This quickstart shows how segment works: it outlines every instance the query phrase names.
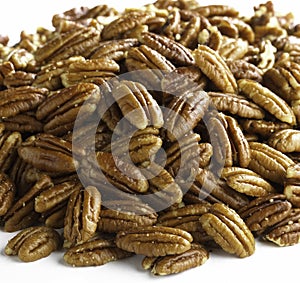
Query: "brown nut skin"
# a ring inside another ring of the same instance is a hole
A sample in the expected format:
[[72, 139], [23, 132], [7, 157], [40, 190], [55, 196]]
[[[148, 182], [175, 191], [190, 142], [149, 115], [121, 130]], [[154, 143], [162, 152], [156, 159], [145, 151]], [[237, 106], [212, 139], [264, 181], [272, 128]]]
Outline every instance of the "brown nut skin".
[[162, 256], [174, 254], [179, 254], [186, 251], [191, 248], [191, 243], [193, 239], [191, 235], [187, 232], [183, 230], [175, 228], [160, 226], [149, 226], [147, 227], [142, 227], [118, 232], [116, 236], [116, 245], [120, 248], [127, 251], [152, 257], [153, 256]]
[[62, 239], [59, 233], [55, 230], [51, 228], [47, 227], [41, 227], [38, 226], [34, 227], [29, 227], [21, 231], [15, 236], [9, 240], [5, 248], [5, 255], [18, 255], [19, 259], [24, 262], [32, 262], [48, 256], [53, 252], [61, 248], [62, 244]]
[[0, 173], [0, 216], [2, 216], [6, 214], [6, 213], [10, 208], [13, 205], [16, 192], [16, 187], [14, 183], [9, 176], [8, 176], [4, 173]]
[[212, 236], [215, 242], [222, 247], [222, 249], [229, 253], [234, 254], [239, 257], [243, 258], [249, 256], [253, 254], [255, 250], [255, 242], [254, 237], [249, 229], [245, 223], [239, 215], [235, 211], [224, 204], [219, 204], [217, 203], [212, 205], [209, 212], [205, 214], [200, 217], [200, 222], [204, 230], [211, 236]]

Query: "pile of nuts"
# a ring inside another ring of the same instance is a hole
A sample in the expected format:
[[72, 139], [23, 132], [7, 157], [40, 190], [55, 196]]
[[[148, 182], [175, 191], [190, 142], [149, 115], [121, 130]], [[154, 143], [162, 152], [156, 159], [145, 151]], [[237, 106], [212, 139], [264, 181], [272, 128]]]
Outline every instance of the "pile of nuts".
[[0, 35], [0, 225], [5, 232], [18, 232], [8, 241], [4, 254], [18, 256], [23, 262], [31, 262], [50, 255], [53, 251], [62, 250], [65, 263], [74, 266], [96, 266], [137, 254], [144, 255], [141, 266], [158, 276], [178, 273], [204, 264], [216, 248], [241, 258], [251, 256], [255, 251], [255, 242], [258, 238], [278, 246], [288, 246], [300, 243], [300, 25], [295, 24], [292, 13], [284, 15], [278, 13], [271, 2], [258, 5], [250, 16], [242, 16], [235, 8], [224, 5], [202, 6], [194, 0], [159, 0], [139, 8], [128, 8], [121, 12], [106, 5], [77, 8], [52, 16], [53, 31], [39, 27], [35, 34], [21, 33], [19, 42], [13, 46], [8, 45], [8, 37]]

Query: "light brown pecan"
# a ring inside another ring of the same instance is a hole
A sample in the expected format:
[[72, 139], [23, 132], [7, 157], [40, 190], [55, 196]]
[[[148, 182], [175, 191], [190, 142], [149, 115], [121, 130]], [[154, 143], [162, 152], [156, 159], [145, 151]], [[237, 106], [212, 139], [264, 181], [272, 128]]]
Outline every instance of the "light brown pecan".
[[43, 65], [36, 75], [35, 79], [32, 85], [36, 87], [45, 88], [49, 89], [51, 91], [57, 90], [63, 86], [62, 84], [60, 75], [65, 72], [69, 65], [73, 63], [74, 62], [80, 62], [84, 61], [84, 57], [80, 56], [72, 56], [72, 57], [62, 60], [54, 61], [45, 65]]
[[43, 123], [37, 120], [35, 116], [35, 112], [27, 112], [25, 113], [19, 114], [15, 116], [3, 119], [2, 123], [5, 125], [5, 129], [8, 131], [24, 133], [29, 133], [33, 134], [36, 133], [43, 132]]
[[[53, 36], [47, 43], [41, 46], [36, 50], [35, 54], [35, 58], [39, 64], [47, 63], [66, 59], [75, 56], [79, 55], [84, 57], [88, 57], [97, 46], [100, 39], [100, 32], [93, 27], [82, 27], [80, 28], [72, 29], [64, 33], [58, 33]], [[82, 34], [85, 34], [84, 38], [82, 38]]]
[[116, 236], [116, 245], [123, 250], [152, 257], [153, 256], [162, 256], [175, 254], [179, 254], [186, 251], [190, 249], [193, 238], [189, 233], [183, 230], [175, 228], [159, 226], [150, 226], [146, 227], [142, 227], [118, 232]]
[[8, 171], [15, 161], [17, 157], [17, 150], [20, 145], [22, 142], [22, 138], [21, 133], [20, 133], [16, 131], [12, 132], [8, 131], [5, 131], [5, 127], [3, 123], [0, 126], [0, 171], [3, 172], [8, 172]]
[[158, 104], [147, 90], [142, 84], [136, 82], [130, 81], [122, 81], [112, 88], [112, 94], [117, 103], [126, 119], [133, 125], [139, 129], [144, 129], [148, 126], [153, 126], [157, 128], [161, 128], [164, 122], [162, 112]]
[[264, 110], [255, 104], [249, 101], [242, 96], [230, 93], [212, 92], [207, 92], [210, 98], [217, 110], [244, 118], [255, 119], [263, 119], [265, 115]]
[[75, 172], [76, 168], [77, 161], [73, 159], [72, 154], [72, 144], [62, 139], [49, 134], [42, 134], [44, 133], [29, 137], [26, 141], [24, 141], [18, 148], [18, 153], [21, 158], [26, 162], [30, 164], [36, 168], [43, 171], [59, 173], [63, 174]]
[[300, 213], [299, 209], [292, 209], [292, 210], [289, 216], [270, 228], [264, 233], [263, 238], [274, 243], [279, 246], [291, 246], [299, 243], [300, 241]]
[[97, 188], [89, 186], [81, 190], [74, 190], [70, 196], [68, 201], [66, 213], [64, 220], [64, 229], [63, 233], [64, 237], [64, 247], [68, 248], [78, 244], [83, 243], [89, 240], [94, 237], [97, 229], [97, 225], [99, 220], [101, 208], [101, 195]]
[[239, 79], [238, 84], [240, 91], [250, 99], [252, 100], [257, 104], [268, 112], [275, 116], [279, 121], [285, 122], [292, 125], [295, 125], [296, 121], [295, 115], [290, 107], [284, 100], [267, 88], [263, 86], [259, 83], [255, 81], [246, 79]]
[[294, 100], [300, 99], [300, 95], [299, 91], [300, 85], [300, 66], [298, 63], [290, 61], [285, 61], [284, 63], [276, 65], [276, 66], [270, 69], [265, 72], [264, 77], [264, 85], [266, 86], [278, 95], [282, 97], [285, 101], [290, 102]]
[[223, 59], [228, 60], [238, 60], [243, 58], [247, 52], [248, 50], [248, 42], [240, 38], [236, 39], [230, 38], [223, 36], [220, 48], [219, 47], [218, 52]]
[[251, 134], [257, 135], [263, 138], [263, 139], [267, 139], [274, 133], [281, 130], [285, 129], [289, 129], [292, 127], [289, 124], [277, 121], [258, 120], [254, 119], [244, 119], [239, 121], [243, 129], [246, 133]]
[[207, 46], [213, 50], [217, 51], [221, 47], [223, 35], [221, 33], [216, 26], [209, 25], [205, 28], [204, 28], [199, 32], [198, 37], [198, 43], [202, 45], [206, 45]]
[[244, 257], [250, 256], [254, 253], [255, 249], [255, 241], [253, 236], [251, 232], [241, 217], [237, 213], [236, 211], [230, 208], [224, 204], [220, 204], [216, 203], [211, 206], [209, 212], [204, 214], [200, 218], [200, 222], [203, 228], [209, 235], [213, 237], [214, 241], [225, 251], [229, 253], [234, 254], [239, 257], [243, 258]]
[[140, 201], [128, 200], [114, 200], [103, 202], [103, 206], [101, 210], [100, 217], [98, 224], [98, 231], [102, 232], [113, 233], [143, 226], [148, 226], [155, 225], [157, 218], [157, 213], [148, 205]]
[[20, 198], [12, 205], [3, 218], [4, 224], [4, 230], [8, 232], [12, 232], [29, 227], [30, 226], [35, 225], [38, 219], [39, 215], [34, 209], [34, 198], [40, 193], [44, 190], [50, 188], [53, 184], [48, 176], [45, 175], [39, 179], [28, 191], [25, 195]]
[[300, 99], [296, 100], [295, 100], [291, 102], [291, 107], [296, 117], [298, 125], [300, 121]]
[[275, 193], [275, 189], [270, 183], [265, 180], [259, 175], [251, 170], [245, 168], [235, 167], [227, 167], [222, 170], [222, 178], [226, 181], [227, 185], [237, 191], [245, 194], [251, 196], [256, 197], [265, 196], [271, 193]]
[[104, 40], [119, 39], [121, 38], [123, 34], [135, 28], [135, 27], [144, 23], [150, 18], [154, 16], [154, 14], [149, 12], [140, 10], [141, 11], [135, 10], [137, 11], [130, 11], [126, 13], [124, 13], [108, 24], [104, 27], [101, 34], [101, 38]]
[[33, 110], [45, 100], [49, 92], [46, 88], [40, 88], [29, 86], [21, 86], [23, 87], [12, 88], [0, 91], [0, 117], [4, 118], [16, 116], [18, 114]]
[[87, 59], [83, 61], [76, 61], [70, 64], [62, 74], [60, 75], [62, 83], [64, 87], [68, 87], [74, 85], [85, 82], [88, 83], [97, 83], [101, 78], [105, 79], [109, 79], [115, 76], [119, 72], [120, 68], [118, 64], [113, 60], [109, 59], [97, 58], [95, 59]]
[[153, 127], [148, 127], [142, 130], [138, 130], [131, 134], [125, 135], [118, 137], [105, 147], [101, 150], [111, 152], [116, 156], [123, 158], [123, 159], [128, 158], [128, 162], [132, 161], [134, 163], [141, 163], [146, 161], [150, 161], [160, 149], [162, 145], [162, 140], [159, 136], [159, 130]]
[[[149, 89], [153, 89], [155, 90], [159, 89], [160, 84], [164, 74], [173, 71], [176, 67], [162, 55], [155, 50], [151, 48], [146, 45], [140, 45], [142, 46], [132, 48], [128, 51], [125, 62], [125, 64], [129, 72], [137, 71], [132, 74], [134, 79], [144, 85]], [[140, 72], [137, 70], [142, 70]]]
[[188, 232], [193, 236], [194, 242], [206, 243], [207, 241], [211, 240], [211, 236], [210, 238], [203, 229], [199, 221], [200, 216], [209, 211], [210, 203], [198, 203], [196, 204], [188, 204], [184, 206], [165, 211], [160, 213], [158, 218], [157, 225], [161, 225], [164, 226], [177, 228], [182, 229]]
[[78, 181], [72, 180], [68, 181], [66, 181], [55, 185], [46, 190], [41, 192], [40, 194], [35, 197], [35, 211], [42, 213], [52, 209], [61, 203], [67, 201], [72, 193], [76, 190], [78, 190], [82, 189], [82, 186]]
[[238, 210], [239, 215], [243, 218], [250, 230], [255, 232], [262, 233], [266, 229], [278, 223], [285, 218], [291, 214], [292, 205], [286, 198], [283, 194], [278, 194], [274, 193], [263, 197], [259, 197], [251, 201], [249, 204]]
[[47, 227], [29, 227], [21, 231], [16, 235], [8, 241], [4, 251], [6, 255], [17, 255], [20, 260], [24, 262], [32, 262], [48, 256], [53, 252], [61, 248], [62, 241], [61, 237], [57, 231], [51, 228]]
[[9, 176], [4, 173], [0, 173], [0, 216], [2, 216], [6, 214], [9, 209], [10, 209], [14, 202], [16, 193], [16, 187], [14, 183]]
[[263, 75], [262, 71], [256, 66], [245, 60], [241, 59], [235, 60], [228, 59], [227, 58], [226, 63], [230, 69], [236, 79], [236, 80], [243, 79], [249, 79], [260, 82], [263, 80], [262, 74]]
[[179, 96], [174, 96], [166, 106], [166, 110], [164, 112], [164, 128], [167, 129], [167, 138], [172, 142], [181, 138], [190, 131], [194, 129], [201, 120], [205, 114], [208, 108], [209, 104], [209, 96], [202, 89], [202, 87], [192, 85], [190, 89], [187, 90]]
[[286, 173], [286, 171], [289, 166], [294, 164], [293, 160], [286, 155], [279, 151], [263, 143], [257, 142], [250, 142], [249, 145], [250, 145], [251, 159], [248, 168], [253, 171], [260, 175], [264, 178], [273, 182], [281, 184], [283, 183]]
[[285, 130], [281, 130], [274, 133], [268, 140], [268, 144], [274, 148], [284, 153], [295, 152], [300, 152], [300, 131], [298, 130], [291, 129], [287, 129]]
[[12, 88], [24, 86], [31, 86], [35, 79], [36, 74], [22, 71], [17, 71], [12, 73], [11, 73], [4, 78], [3, 81], [3, 85], [7, 87], [8, 88]]
[[134, 254], [128, 252], [121, 249], [116, 246], [113, 240], [108, 239], [93, 239], [93, 240], [77, 245], [68, 249], [65, 253], [63, 257], [64, 261], [68, 264], [75, 267], [90, 266], [98, 266], [103, 265], [110, 262], [128, 257]]
[[232, 73], [224, 60], [217, 52], [210, 48], [204, 45], [199, 45], [198, 48], [193, 51], [193, 55], [195, 59], [196, 64], [201, 70], [216, 86], [220, 91], [227, 93], [237, 93], [237, 84], [235, 79]]
[[238, 16], [239, 12], [232, 7], [231, 6], [223, 5], [208, 5], [206, 6], [201, 6], [194, 9], [196, 11], [200, 14], [205, 17], [222, 16], [234, 17]]
[[142, 267], [145, 269], [150, 269], [152, 274], [161, 276], [164, 275], [176, 274], [202, 265], [207, 261], [209, 257], [209, 253], [205, 248], [198, 244], [193, 243], [190, 249], [178, 255], [170, 255], [159, 257], [145, 257], [142, 262]]
[[78, 8], [73, 8], [62, 13], [57, 14], [53, 15], [52, 19], [52, 23], [54, 27], [58, 28], [61, 22], [61, 21], [65, 20], [69, 21], [78, 22], [83, 24], [90, 19], [91, 19], [103, 16], [106, 17], [118, 15], [118, 13], [115, 9], [104, 4], [105, 5], [98, 5], [91, 8], [83, 6]]
[[139, 40], [142, 44], [146, 45], [155, 50], [164, 56], [173, 63], [178, 66], [186, 66], [194, 64], [194, 59], [190, 50], [179, 43], [167, 37], [153, 33], [149, 32], [144, 32], [139, 36]]
[[300, 207], [300, 163], [295, 163], [297, 164], [292, 165], [287, 168], [284, 184], [284, 189], [283, 193], [292, 204], [296, 207]]
[[98, 103], [101, 98], [99, 88], [94, 83], [80, 83], [73, 86], [67, 87], [54, 92], [41, 104], [39, 106], [36, 112], [37, 119], [42, 121], [45, 123], [44, 130], [47, 133], [60, 136], [72, 130], [78, 113], [83, 106], [82, 113], [84, 113], [80, 119], [84, 119], [95, 111]]
[[96, 49], [90, 58], [93, 59], [99, 58], [108, 59], [114, 60], [118, 62], [126, 58], [127, 55], [126, 55], [129, 50], [133, 47], [137, 46], [140, 42], [135, 38], [125, 38], [127, 39], [111, 40], [106, 40], [99, 43]]

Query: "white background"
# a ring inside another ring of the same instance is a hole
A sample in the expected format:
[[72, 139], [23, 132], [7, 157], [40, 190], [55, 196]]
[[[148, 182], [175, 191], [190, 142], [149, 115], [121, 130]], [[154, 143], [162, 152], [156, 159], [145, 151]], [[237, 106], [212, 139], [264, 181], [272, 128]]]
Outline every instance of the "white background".
[[[16, 233], [5, 233], [0, 230], [0, 269], [1, 283], [5, 277], [9, 277], [10, 282], [51, 282], [107, 282], [170, 282], [174, 283], [181, 282], [221, 282], [225, 283], [250, 282], [299, 282], [300, 245], [283, 248], [267, 243], [257, 241], [255, 254], [245, 259], [240, 259], [222, 252], [214, 252], [210, 254], [210, 258], [203, 266], [175, 275], [164, 277], [155, 277], [141, 268], [141, 261], [142, 257], [138, 256], [128, 259], [110, 263], [100, 267], [73, 268], [65, 265], [62, 258], [62, 252], [55, 252], [48, 257], [33, 263], [22, 263], [15, 257], [5, 256], [3, 250], [7, 242]], [[9, 0], [1, 3], [0, 34], [9, 36], [11, 45], [19, 39], [19, 34], [23, 30], [29, 33], [35, 32], [36, 28], [40, 26], [52, 29], [51, 20], [53, 14], [60, 13], [70, 8], [84, 6], [92, 7], [101, 4], [106, 3], [121, 10], [125, 7], [137, 7], [150, 1], [108, 1], [80, 0], [60, 1], [56, 0], [40, 1], [27, 0], [25, 1]], [[263, 2], [259, 1], [209, 1], [201, 0], [201, 4], [228, 4], [240, 10], [242, 14], [252, 11], [253, 6]], [[275, 7], [278, 11], [287, 12], [292, 10], [294, 14], [299, 10], [299, 15], [295, 14], [296, 17], [300, 16], [300, 12], [295, 1], [286, 1], [274, 0]]]

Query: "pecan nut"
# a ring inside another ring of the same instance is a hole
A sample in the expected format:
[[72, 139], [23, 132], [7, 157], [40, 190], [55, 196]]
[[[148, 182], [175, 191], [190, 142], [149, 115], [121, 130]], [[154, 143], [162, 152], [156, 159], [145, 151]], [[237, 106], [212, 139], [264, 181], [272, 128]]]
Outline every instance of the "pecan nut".
[[123, 250], [140, 254], [151, 257], [154, 256], [162, 256], [183, 253], [191, 248], [191, 243], [193, 239], [191, 235], [187, 232], [183, 230], [175, 228], [159, 226], [151, 226], [149, 227], [142, 227], [118, 232], [116, 236], [116, 245]]
[[62, 241], [61, 237], [57, 231], [51, 228], [47, 227], [40, 227], [30, 227], [23, 230], [11, 239], [8, 242], [5, 248], [5, 255], [16, 255], [24, 262], [32, 262], [48, 256], [53, 252], [61, 248]]
[[255, 241], [253, 235], [241, 217], [235, 211], [224, 204], [220, 204], [216, 203], [211, 206], [209, 212], [204, 214], [200, 218], [200, 222], [204, 230], [211, 236], [212, 236], [215, 242], [222, 247], [222, 249], [229, 253], [234, 254], [239, 257], [243, 258], [249, 256], [253, 254], [255, 250]]
[[272, 147], [284, 153], [296, 152], [300, 152], [300, 131], [298, 130], [291, 129], [287, 129], [285, 130], [281, 130], [274, 133], [268, 140], [268, 144]]
[[16, 193], [16, 187], [14, 183], [10, 177], [4, 173], [0, 173], [0, 216], [2, 216], [6, 214], [9, 209], [10, 209], [14, 202], [14, 200]]

